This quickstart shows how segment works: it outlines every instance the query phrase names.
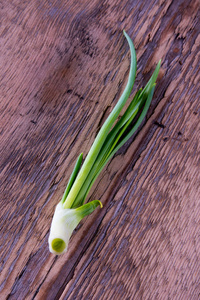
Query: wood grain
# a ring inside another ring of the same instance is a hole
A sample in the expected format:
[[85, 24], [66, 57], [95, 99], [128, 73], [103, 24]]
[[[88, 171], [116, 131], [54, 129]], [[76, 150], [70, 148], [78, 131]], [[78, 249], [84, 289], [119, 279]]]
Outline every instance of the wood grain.
[[[195, 300], [200, 298], [200, 201], [200, 163], [199, 46], [200, 42], [199, 27], [199, 1], [180, 0], [176, 1], [153, 0], [145, 1], [56, 1], [2, 1], [0, 5], [0, 134], [1, 148], [0, 172], [1, 207], [0, 216], [1, 228], [0, 299], [179, 299], [190, 299]], [[78, 154], [82, 152], [86, 155], [100, 127], [108, 114], [117, 101], [126, 83], [129, 67], [129, 48], [121, 32], [125, 28], [133, 40], [136, 48], [138, 61], [138, 73], [134, 89], [144, 86], [161, 57], [162, 65], [155, 94], [146, 119], [138, 131], [115, 156], [102, 173], [90, 193], [91, 200], [100, 198], [105, 206], [84, 220], [77, 228], [71, 239], [68, 252], [59, 258], [49, 253], [47, 240], [54, 209], [62, 195]]]

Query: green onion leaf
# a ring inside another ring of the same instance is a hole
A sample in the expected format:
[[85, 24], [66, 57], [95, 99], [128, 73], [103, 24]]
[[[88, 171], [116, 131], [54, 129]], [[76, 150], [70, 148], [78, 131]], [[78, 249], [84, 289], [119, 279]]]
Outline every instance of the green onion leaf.
[[68, 183], [62, 198], [61, 202], [64, 203], [74, 182], [80, 169], [83, 157], [83, 153], [81, 153], [78, 158], [74, 168], [71, 175]]
[[160, 60], [150, 79], [144, 88], [138, 90], [123, 115], [119, 119], [119, 115], [126, 103], [131, 93], [135, 79], [136, 73], [136, 65], [137, 65], [135, 48], [131, 39], [125, 31], [123, 31], [130, 47], [131, 59], [129, 75], [127, 84], [118, 102], [110, 114], [100, 130], [81, 168], [81, 165], [83, 156], [82, 152], [79, 156], [62, 198], [56, 207], [50, 230], [49, 241], [49, 248], [51, 252], [58, 255], [66, 252], [69, 240], [74, 229], [83, 218], [93, 212], [98, 206], [102, 207], [101, 201], [97, 200], [84, 204], [86, 198], [97, 177], [108, 162], [112, 157], [133, 134], [141, 124], [149, 108], [153, 95], [161, 63]]

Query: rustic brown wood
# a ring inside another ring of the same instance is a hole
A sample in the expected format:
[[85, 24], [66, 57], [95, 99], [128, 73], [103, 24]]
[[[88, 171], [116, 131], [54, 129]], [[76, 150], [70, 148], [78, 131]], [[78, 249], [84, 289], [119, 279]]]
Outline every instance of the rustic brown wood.
[[[199, 2], [186, 0], [170, 1], [159, 0], [137, 1], [63, 1], [8, 1], [2, 0], [0, 6], [0, 63], [0, 105], [1, 159], [0, 163], [1, 177], [1, 232], [0, 299], [174, 299], [200, 299], [200, 174], [200, 163], [199, 46], [200, 42], [199, 27]], [[154, 98], [143, 126], [137, 133], [115, 156], [100, 176], [90, 194], [91, 199], [101, 199], [105, 207], [85, 219], [73, 234], [68, 251], [64, 256], [56, 257], [49, 253], [47, 240], [54, 209], [62, 195], [78, 154], [82, 152], [86, 155], [103, 121], [118, 99], [126, 83], [129, 66], [129, 48], [121, 32], [125, 28], [133, 40], [137, 51], [138, 71], [135, 88], [142, 86], [146, 83], [159, 59], [163, 60]]]

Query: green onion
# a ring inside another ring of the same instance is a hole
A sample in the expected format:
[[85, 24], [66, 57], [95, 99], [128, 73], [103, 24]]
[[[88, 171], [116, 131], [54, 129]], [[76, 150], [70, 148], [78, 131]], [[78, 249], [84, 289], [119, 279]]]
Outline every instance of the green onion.
[[69, 241], [73, 231], [82, 219], [87, 215], [91, 214], [98, 206], [102, 207], [102, 203], [98, 200], [95, 200], [88, 203], [84, 204], [87, 196], [93, 184], [104, 167], [107, 163], [124, 143], [129, 139], [138, 128], [146, 115], [152, 99], [155, 87], [157, 77], [159, 72], [161, 62], [160, 60], [152, 76], [144, 88], [137, 91], [133, 99], [120, 119], [117, 120], [121, 111], [125, 105], [131, 93], [135, 79], [137, 62], [135, 49], [132, 40], [124, 30], [123, 32], [129, 44], [131, 55], [131, 61], [129, 75], [127, 84], [118, 102], [110, 114], [100, 130], [83, 164], [82, 165], [83, 154], [81, 153], [78, 158], [62, 198], [56, 207], [51, 226], [49, 238], [49, 248], [51, 252], [58, 255], [66, 252]]

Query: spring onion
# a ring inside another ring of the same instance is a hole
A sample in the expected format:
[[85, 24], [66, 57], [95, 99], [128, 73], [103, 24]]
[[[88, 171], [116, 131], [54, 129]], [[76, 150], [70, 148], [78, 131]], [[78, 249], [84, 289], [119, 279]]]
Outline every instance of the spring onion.
[[87, 215], [91, 214], [98, 206], [102, 207], [102, 204], [98, 199], [85, 204], [86, 198], [93, 184], [104, 167], [107, 163], [124, 143], [130, 138], [140, 125], [146, 114], [153, 96], [157, 77], [159, 72], [161, 61], [157, 64], [156, 69], [148, 82], [144, 88], [137, 91], [131, 102], [122, 117], [118, 118], [120, 113], [131, 93], [135, 79], [136, 73], [136, 65], [137, 65], [135, 48], [131, 39], [124, 30], [124, 35], [128, 42], [131, 54], [131, 61], [129, 75], [127, 84], [118, 102], [106, 120], [99, 132], [83, 164], [82, 165], [83, 156], [82, 152], [78, 158], [62, 198], [56, 207], [51, 226], [49, 238], [49, 251], [57, 255], [61, 254], [67, 251], [68, 243], [73, 231], [82, 219]]

